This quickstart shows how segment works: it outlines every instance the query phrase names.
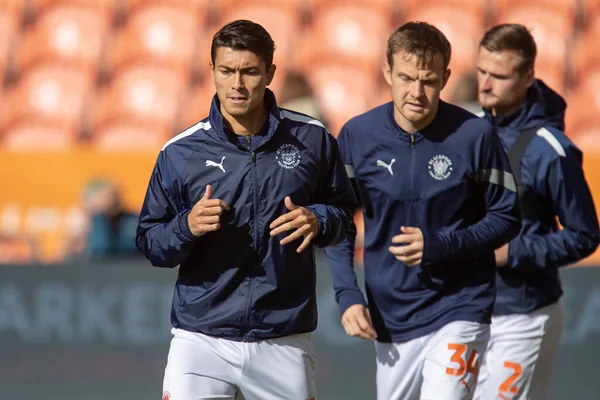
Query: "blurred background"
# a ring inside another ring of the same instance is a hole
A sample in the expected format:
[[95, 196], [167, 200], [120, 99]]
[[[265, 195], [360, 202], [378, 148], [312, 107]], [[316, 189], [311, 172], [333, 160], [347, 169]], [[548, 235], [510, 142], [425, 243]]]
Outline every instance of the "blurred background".
[[[271, 87], [281, 105], [322, 119], [334, 135], [349, 118], [391, 99], [381, 71], [388, 35], [406, 20], [425, 20], [443, 30], [453, 46], [450, 81], [441, 98], [477, 112], [474, 60], [478, 42], [486, 28], [496, 23], [517, 22], [530, 27], [539, 47], [535, 74], [568, 99], [567, 134], [584, 152], [584, 168], [596, 202], [600, 205], [600, 51], [600, 0], [79, 0], [0, 0], [0, 277], [0, 391], [6, 398], [35, 399], [158, 398], [169, 339], [169, 306], [176, 271], [153, 270], [137, 253], [133, 240], [138, 213], [158, 151], [168, 139], [206, 116], [214, 92], [208, 65], [212, 35], [224, 24], [241, 17], [261, 23], [275, 39], [277, 72]], [[567, 323], [551, 398], [595, 399], [600, 388], [593, 375], [600, 352], [600, 267], [600, 252], [576, 267], [564, 270]], [[319, 288], [320, 326], [314, 337], [320, 355], [319, 394], [320, 399], [373, 399], [374, 361], [371, 344], [345, 337], [341, 329], [325, 263], [320, 262]], [[358, 240], [357, 260], [360, 265], [362, 251]]]

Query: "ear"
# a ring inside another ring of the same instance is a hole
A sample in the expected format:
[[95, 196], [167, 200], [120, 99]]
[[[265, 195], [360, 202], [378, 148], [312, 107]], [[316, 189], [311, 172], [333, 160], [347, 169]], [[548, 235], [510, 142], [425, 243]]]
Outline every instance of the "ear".
[[266, 71], [267, 75], [267, 85], [271, 84], [272, 81], [274, 77], [276, 69], [276, 65], [274, 64], [272, 64], [270, 68]]
[[392, 75], [392, 69], [388, 62], [386, 60], [383, 65], [382, 70], [384, 77], [387, 83], [391, 86], [392, 84], [391, 73]]
[[443, 74], [443, 82], [442, 89], [444, 89], [447, 83], [448, 82], [451, 75], [451, 69], [447, 69]]
[[209, 61], [209, 65], [211, 73], [211, 77], [213, 78], [214, 81], [214, 77], [215, 67], [212, 61]]
[[533, 84], [535, 80], [535, 73], [534, 69], [532, 69], [526, 72], [524, 77], [525, 83], [526, 88], [529, 89]]

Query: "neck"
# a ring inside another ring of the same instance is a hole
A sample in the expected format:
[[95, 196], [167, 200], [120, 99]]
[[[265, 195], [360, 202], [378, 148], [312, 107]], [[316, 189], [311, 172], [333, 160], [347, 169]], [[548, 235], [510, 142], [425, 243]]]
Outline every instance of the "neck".
[[401, 129], [408, 133], [413, 134], [426, 128], [433, 120], [437, 114], [439, 106], [438, 104], [431, 114], [425, 119], [413, 122], [403, 117], [396, 107], [394, 105], [394, 119]]
[[526, 95], [525, 95], [516, 102], [510, 105], [508, 105], [504, 107], [492, 107], [491, 112], [493, 116], [498, 117], [509, 115], [517, 111], [526, 100]]
[[233, 116], [229, 114], [221, 107], [221, 112], [228, 128], [237, 135], [244, 136], [252, 136], [258, 133], [264, 125], [268, 117], [268, 112], [264, 104], [256, 110], [246, 115], [238, 116]]

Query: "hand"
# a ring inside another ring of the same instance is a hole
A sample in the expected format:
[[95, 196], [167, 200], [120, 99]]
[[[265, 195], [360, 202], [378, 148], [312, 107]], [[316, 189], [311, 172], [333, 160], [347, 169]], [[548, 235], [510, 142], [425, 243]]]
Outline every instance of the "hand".
[[302, 243], [296, 251], [299, 253], [306, 249], [312, 240], [318, 234], [318, 222], [316, 216], [310, 211], [303, 207], [293, 204], [289, 196], [286, 196], [284, 201], [286, 208], [291, 211], [283, 215], [278, 218], [270, 224], [270, 236], [275, 236], [283, 232], [295, 229], [297, 230], [290, 234], [285, 238], [280, 241], [281, 246], [287, 244], [301, 237], [305, 237]]
[[349, 336], [358, 337], [369, 340], [374, 340], [377, 336], [373, 326], [369, 311], [366, 307], [361, 304], [355, 304], [348, 308], [343, 314], [341, 321], [346, 332]]
[[402, 234], [394, 236], [392, 239], [392, 243], [397, 244], [403, 244], [398, 246], [390, 246], [389, 251], [400, 261], [411, 267], [419, 265], [422, 261], [424, 245], [422, 232], [419, 228], [413, 227], [401, 227]]
[[507, 265], [508, 263], [508, 253], [509, 247], [508, 243], [495, 250], [495, 254], [496, 266], [499, 267], [503, 267]]
[[190, 230], [194, 236], [199, 237], [209, 232], [218, 230], [220, 227], [220, 217], [222, 214], [223, 210], [229, 210], [230, 208], [228, 204], [219, 199], [212, 199], [212, 185], [207, 185], [204, 195], [193, 207], [188, 216], [188, 223]]

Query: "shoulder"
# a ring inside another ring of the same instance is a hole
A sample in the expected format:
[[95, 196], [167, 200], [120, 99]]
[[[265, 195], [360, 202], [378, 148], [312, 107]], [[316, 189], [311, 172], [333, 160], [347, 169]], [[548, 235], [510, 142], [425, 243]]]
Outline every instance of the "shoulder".
[[283, 108], [279, 108], [279, 115], [281, 122], [286, 123], [290, 130], [298, 130], [306, 132], [320, 132], [324, 133], [328, 131], [327, 130], [322, 122], [317, 119], [306, 114], [301, 113]]
[[205, 140], [207, 132], [211, 130], [211, 125], [207, 118], [189, 127], [166, 142], [161, 149], [158, 158], [160, 163], [168, 161], [175, 166], [179, 165], [186, 164], [189, 159], [199, 148], [199, 144]]
[[563, 158], [572, 157], [581, 158], [581, 150], [567, 137], [565, 133], [558, 129], [553, 127], [541, 127], [536, 132], [530, 146], [530, 152], [540, 158], [550, 162]]
[[478, 143], [482, 140], [486, 141], [492, 139], [492, 136], [495, 136], [495, 129], [492, 123], [487, 119], [481, 117], [455, 105], [444, 102], [440, 102], [440, 121], [438, 121], [444, 129], [448, 129], [452, 133], [456, 133], [455, 138], [462, 143], [467, 142]]

